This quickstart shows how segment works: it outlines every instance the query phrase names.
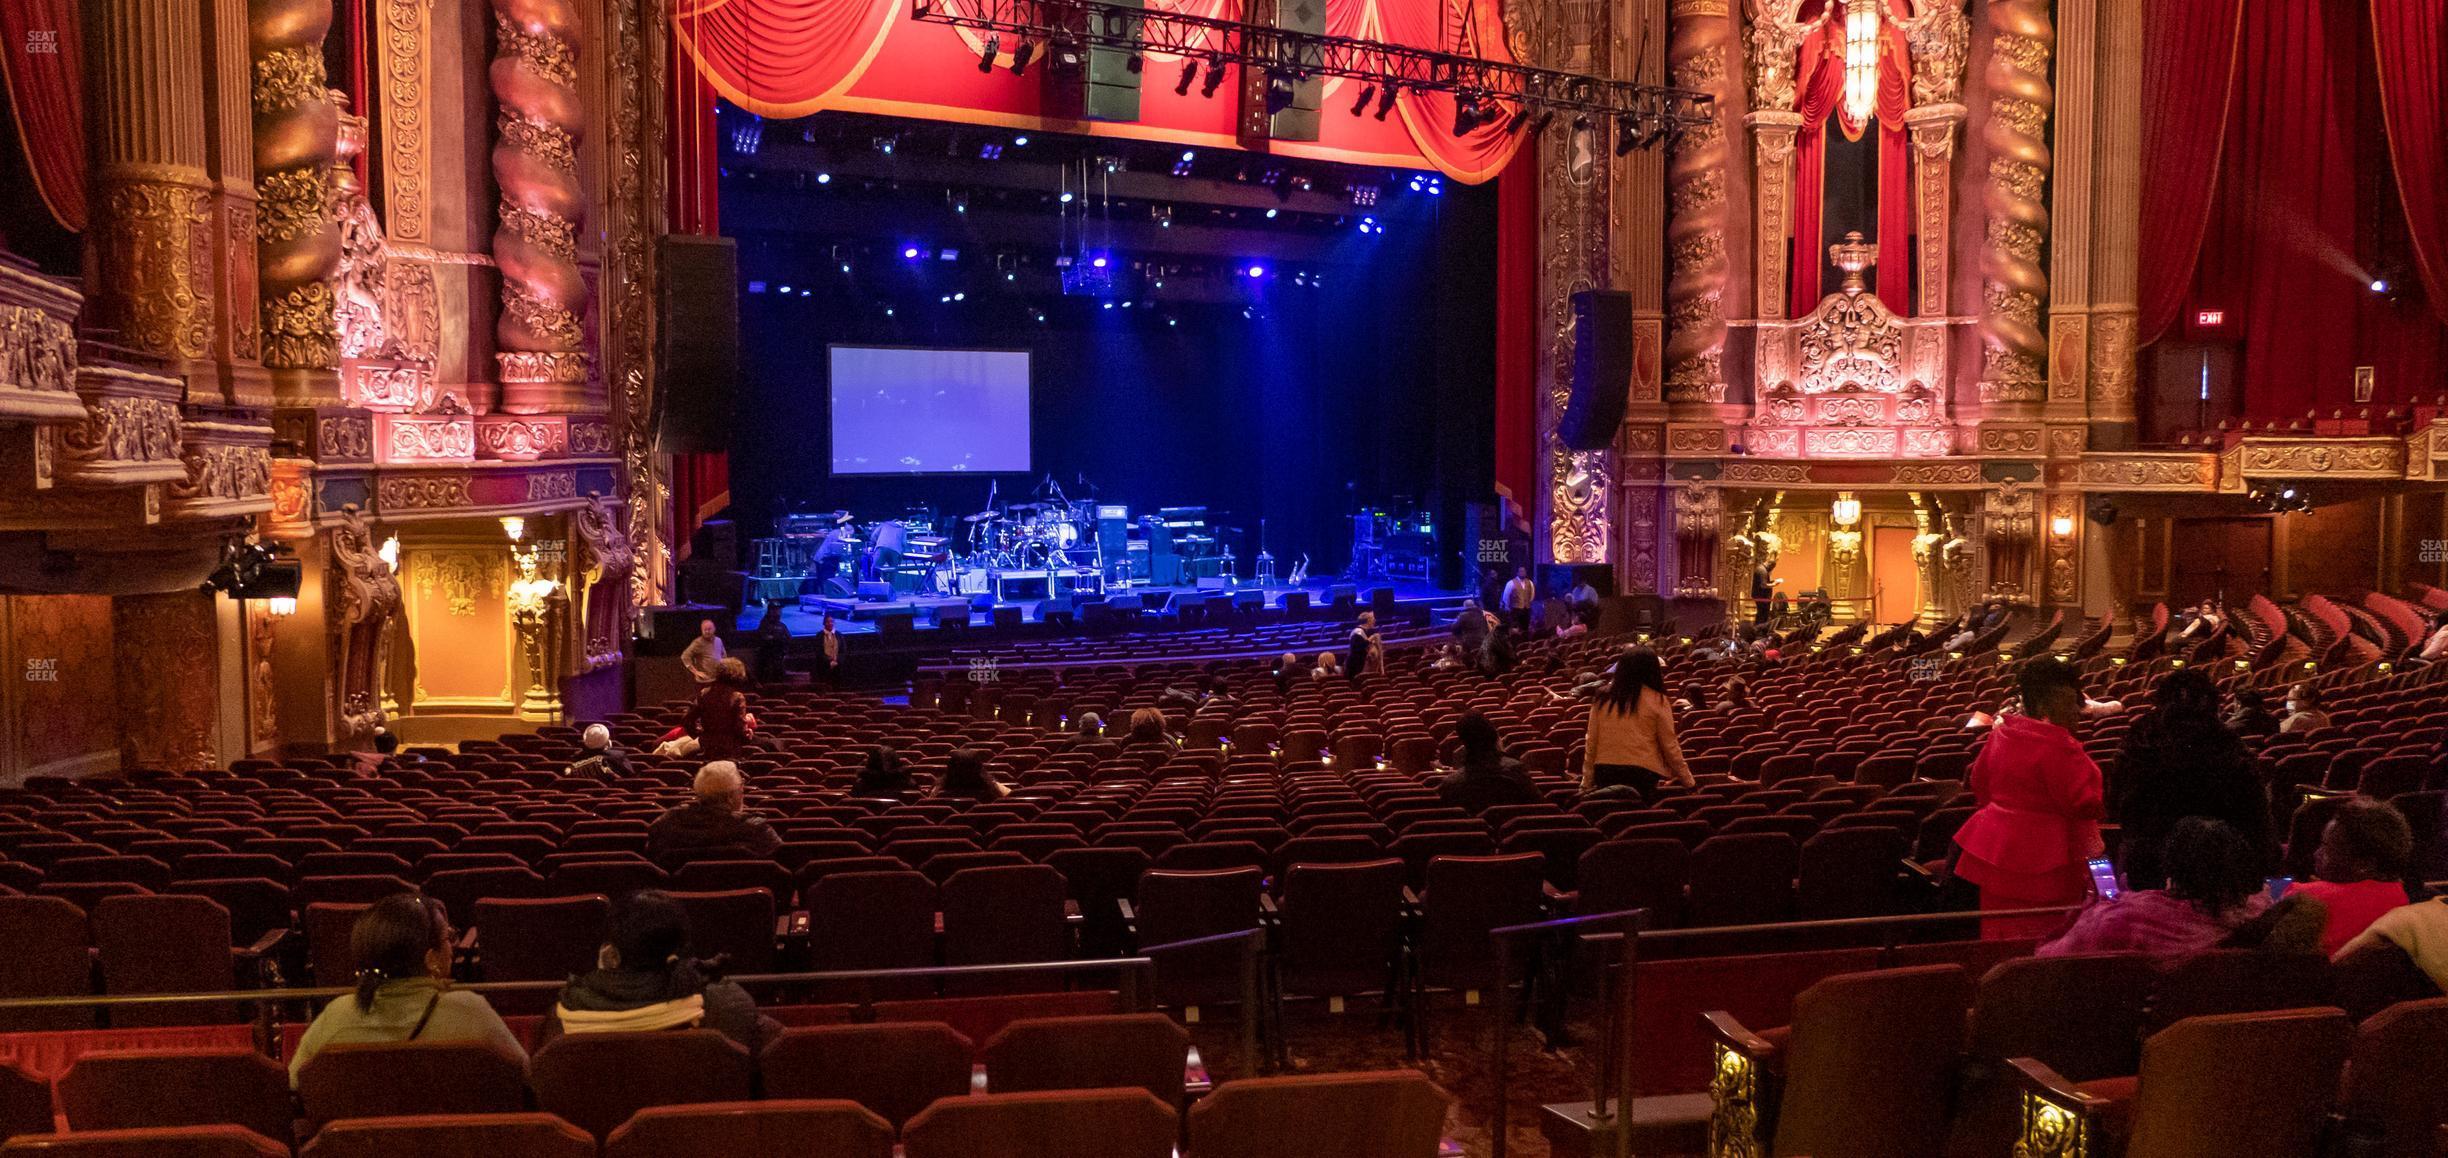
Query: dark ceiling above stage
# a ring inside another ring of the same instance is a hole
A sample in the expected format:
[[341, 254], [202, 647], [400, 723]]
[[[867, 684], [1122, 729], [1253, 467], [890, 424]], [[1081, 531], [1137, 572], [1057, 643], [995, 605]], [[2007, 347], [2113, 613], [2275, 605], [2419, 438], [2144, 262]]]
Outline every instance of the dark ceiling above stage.
[[935, 260], [946, 247], [980, 290], [1026, 297], [1061, 295], [1061, 266], [1089, 254], [1111, 254], [1116, 284], [1109, 296], [1143, 301], [1236, 301], [1249, 265], [1264, 264], [1274, 285], [1356, 284], [1386, 244], [1426, 242], [1447, 187], [1432, 173], [1259, 156], [1232, 150], [1013, 131], [837, 113], [790, 121], [765, 120], [726, 107], [722, 112], [724, 232], [742, 241], [742, 275], [753, 283], [828, 272], [827, 265], [890, 265], [914, 247]]

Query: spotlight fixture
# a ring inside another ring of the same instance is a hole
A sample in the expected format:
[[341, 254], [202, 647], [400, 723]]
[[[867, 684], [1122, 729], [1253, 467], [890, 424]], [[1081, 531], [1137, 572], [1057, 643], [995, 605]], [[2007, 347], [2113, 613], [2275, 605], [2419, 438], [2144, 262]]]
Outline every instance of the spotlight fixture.
[[991, 74], [995, 66], [995, 61], [999, 51], [999, 36], [990, 34], [981, 49], [978, 70], [983, 74]]
[[1246, 276], [1252, 279], [1259, 279], [1264, 277], [1266, 273], [1266, 267], [1261, 263], [1252, 263], [1246, 267], [1245, 272]]
[[1518, 134], [1528, 125], [1531, 115], [1530, 109], [1525, 105], [1517, 108], [1504, 127], [1504, 133], [1508, 135]]
[[1292, 104], [1296, 94], [1295, 83], [1290, 77], [1282, 75], [1269, 75], [1264, 103], [1267, 114], [1271, 116], [1281, 113]]
[[921, 256], [922, 250], [915, 246], [908, 246], [904, 248], [902, 256], [906, 259], [915, 260]]
[[1532, 124], [1531, 131], [1533, 135], [1541, 135], [1552, 124], [1558, 114], [1551, 108], [1541, 113]]
[[1035, 41], [1024, 40], [1014, 49], [1011, 70], [1015, 77], [1023, 75], [1028, 65], [1035, 56]]
[[1363, 86], [1358, 93], [1350, 111], [1353, 116], [1358, 117], [1365, 113], [1376, 92], [1376, 86], [1372, 83]]
[[1272, 220], [1278, 216], [1279, 210], [1273, 207], [1266, 209], [1264, 214], [1265, 218]]
[[1633, 119], [1626, 118], [1618, 122], [1617, 139], [1614, 148], [1615, 155], [1619, 157], [1627, 155], [1639, 145], [1640, 130]]
[[1399, 87], [1391, 83], [1387, 83], [1380, 92], [1373, 118], [1379, 121], [1385, 120], [1395, 103]]
[[2371, 292], [2377, 294], [2385, 294], [2389, 292], [2390, 284], [2385, 277], [2375, 277], [2369, 283], [2368, 287]]
[[1025, 147], [1029, 142], [1029, 138], [1024, 135], [1014, 137], [1012, 143], [1014, 147]]
[[1207, 75], [1201, 86], [1201, 97], [1212, 98], [1223, 82], [1224, 76], [1224, 62], [1222, 56], [1211, 56], [1207, 62]]
[[1177, 95], [1187, 95], [1198, 70], [1198, 62], [1194, 60], [1185, 60], [1174, 90]]
[[815, 177], [816, 182], [820, 185], [828, 185], [832, 179], [832, 175], [828, 172], [819, 172]]
[[1464, 93], [1457, 99], [1454, 112], [1452, 131], [1457, 136], [1467, 135], [1482, 123], [1483, 117], [1478, 99], [1474, 94]]

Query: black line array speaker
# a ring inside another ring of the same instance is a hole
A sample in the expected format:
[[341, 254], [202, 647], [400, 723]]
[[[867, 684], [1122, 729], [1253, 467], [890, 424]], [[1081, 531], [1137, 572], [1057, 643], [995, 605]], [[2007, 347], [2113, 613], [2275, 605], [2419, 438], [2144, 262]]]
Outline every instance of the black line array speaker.
[[733, 398], [739, 371], [739, 332], [736, 246], [730, 238], [667, 234], [659, 240], [659, 317], [655, 391], [657, 450], [664, 453], [705, 453], [727, 451], [734, 419]]
[[1570, 449], [1587, 451], [1610, 447], [1622, 422], [1634, 372], [1631, 297], [1627, 291], [1595, 290], [1573, 293], [1574, 337], [1573, 371], [1568, 405], [1557, 426], [1559, 437]]

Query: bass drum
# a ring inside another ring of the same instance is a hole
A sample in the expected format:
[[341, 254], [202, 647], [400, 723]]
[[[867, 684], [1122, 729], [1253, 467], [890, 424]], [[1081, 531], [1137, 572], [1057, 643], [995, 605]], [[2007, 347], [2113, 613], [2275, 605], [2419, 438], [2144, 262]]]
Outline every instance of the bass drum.
[[1077, 545], [1081, 538], [1080, 529], [1077, 524], [1067, 521], [1051, 521], [1043, 528], [1042, 533], [1046, 541], [1058, 549], [1067, 549]]

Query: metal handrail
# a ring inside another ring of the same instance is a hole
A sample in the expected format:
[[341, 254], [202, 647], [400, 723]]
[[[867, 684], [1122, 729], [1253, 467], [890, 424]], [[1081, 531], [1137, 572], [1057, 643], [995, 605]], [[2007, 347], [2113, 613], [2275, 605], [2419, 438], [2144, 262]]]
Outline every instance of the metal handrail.
[[[1628, 923], [1635, 933], [1648, 916], [1648, 909], [1637, 908], [1496, 927], [1489, 930], [1490, 939], [1497, 943], [1496, 980], [1492, 1013], [1492, 1069], [1498, 1094], [1491, 1126], [1491, 1158], [1507, 1158], [1509, 1147], [1509, 1112], [1510, 1054], [1509, 1048], [1511, 945], [1519, 939], [1600, 924]], [[1608, 1038], [1614, 1037], [1614, 1007], [1608, 1006]]]
[[1260, 1019], [1268, 1013], [1261, 958], [1266, 930], [1262, 924], [1244, 929], [1200, 936], [1139, 948], [1140, 959], [1150, 959], [1154, 954], [1236, 942], [1240, 944], [1242, 1003], [1241, 1030], [1242, 1046], [1250, 1061], [1263, 1073], [1272, 1073], [1277, 1068], [1275, 1054], [1264, 1048], [1260, 1036]]

